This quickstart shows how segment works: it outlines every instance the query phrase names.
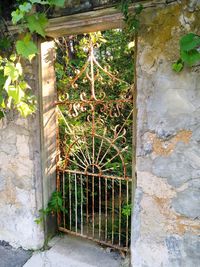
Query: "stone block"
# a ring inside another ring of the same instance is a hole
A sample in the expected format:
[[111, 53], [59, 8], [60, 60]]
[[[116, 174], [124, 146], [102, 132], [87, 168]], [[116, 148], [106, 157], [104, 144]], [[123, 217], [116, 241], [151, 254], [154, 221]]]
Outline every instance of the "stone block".
[[188, 188], [181, 192], [178, 192], [176, 197], [172, 199], [172, 206], [175, 210], [178, 213], [187, 217], [195, 219], [200, 219], [200, 204], [199, 206], [200, 200], [200, 189], [191, 187]]

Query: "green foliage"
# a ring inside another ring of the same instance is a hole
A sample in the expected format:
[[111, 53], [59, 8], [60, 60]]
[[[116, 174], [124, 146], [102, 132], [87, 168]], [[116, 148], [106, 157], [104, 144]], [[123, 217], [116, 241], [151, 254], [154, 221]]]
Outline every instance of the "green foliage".
[[131, 216], [132, 205], [131, 204], [127, 204], [123, 206], [122, 209], [122, 215], [127, 216], [129, 216], [127, 217]]
[[[8, 76], [7, 81], [10, 81], [9, 82], [9, 83], [7, 82], [7, 86], [11, 82], [13, 82], [17, 81], [20, 75], [22, 75], [22, 68], [20, 63], [15, 64], [12, 62], [8, 61], [5, 66], [4, 69], [4, 75], [5, 77]], [[6, 85], [5, 88], [7, 87]]]
[[[3, 32], [0, 37], [0, 86], [0, 119], [5, 116], [7, 109], [17, 109], [22, 116], [26, 117], [31, 114], [36, 110], [36, 99], [33, 95], [30, 86], [25, 81], [21, 64], [21, 58], [28, 59], [30, 62], [35, 56], [38, 53], [36, 44], [34, 42], [32, 34], [37, 34], [45, 38], [45, 29], [48, 23], [45, 11], [50, 7], [54, 6], [63, 7], [65, 0], [26, 0], [28, 1], [18, 0], [17, 9], [11, 13], [12, 21], [13, 25], [19, 25], [20, 34], [17, 41], [13, 45], [9, 34], [7, 35]], [[35, 5], [44, 5], [44, 12], [40, 13], [33, 13]]]
[[54, 5], [59, 7], [63, 7], [65, 2], [65, 0], [50, 0], [48, 1], [50, 5]]
[[180, 59], [172, 65], [172, 69], [177, 72], [179, 72], [183, 69], [185, 64], [191, 67], [199, 62], [200, 62], [200, 36], [197, 35], [193, 33], [189, 33], [185, 35], [180, 39]]
[[66, 213], [66, 211], [63, 207], [63, 198], [61, 192], [55, 191], [57, 192], [53, 192], [49, 202], [46, 209], [43, 209], [39, 210], [40, 214], [40, 217], [35, 220], [36, 223], [39, 224], [44, 220], [46, 216], [51, 214], [52, 215], [56, 215], [58, 213], [62, 211], [62, 212]]
[[37, 48], [35, 44], [31, 39], [31, 38], [30, 34], [26, 34], [24, 38], [22, 40], [18, 40], [16, 43], [16, 49], [17, 53], [25, 58], [30, 60], [31, 61], [34, 57], [37, 52]]
[[200, 36], [197, 35], [193, 33], [188, 33], [190, 34], [187, 34], [181, 38], [180, 43], [180, 47], [181, 51], [186, 51], [188, 52], [194, 49], [197, 49], [200, 45]]
[[11, 41], [8, 37], [4, 36], [4, 37], [0, 39], [0, 49], [3, 53], [3, 51], [7, 51], [11, 46]]
[[180, 72], [183, 68], [184, 67], [183, 63], [181, 59], [178, 60], [178, 61], [172, 64], [172, 69], [176, 72]]
[[34, 14], [27, 17], [28, 27], [31, 33], [35, 32], [42, 36], [43, 37], [45, 37], [45, 29], [48, 23], [48, 19], [47, 19], [45, 14], [43, 13], [39, 14]]
[[133, 4], [133, 1], [129, 0], [122, 0], [121, 5], [121, 10], [124, 16], [124, 20], [126, 24], [127, 29], [129, 33], [134, 33], [138, 31], [140, 26], [139, 16], [141, 13], [143, 9], [143, 6], [141, 4], [136, 7], [133, 12], [129, 10], [129, 7], [132, 2]]
[[5, 109], [10, 109], [14, 107], [18, 110], [23, 117], [27, 116], [35, 111], [35, 97], [31, 93], [29, 85], [24, 81], [23, 74], [23, 70], [20, 62], [15, 63], [16, 59], [16, 56], [12, 55], [9, 60], [7, 59], [0, 58], [0, 105], [1, 117], [5, 116]]

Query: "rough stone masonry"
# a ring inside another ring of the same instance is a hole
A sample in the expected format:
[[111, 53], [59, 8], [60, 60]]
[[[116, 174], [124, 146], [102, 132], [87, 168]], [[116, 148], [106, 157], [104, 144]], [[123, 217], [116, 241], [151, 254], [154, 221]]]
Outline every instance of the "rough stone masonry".
[[[200, 34], [200, 14], [197, 1], [184, 2], [178, 3], [174, 1], [168, 5], [160, 5], [158, 0], [158, 4], [143, 10], [141, 17], [141, 27], [138, 39], [137, 74], [137, 106], [138, 110], [137, 123], [137, 151], [136, 160], [137, 186], [135, 194], [132, 228], [131, 255], [133, 267], [195, 267], [200, 265], [200, 234], [199, 230], [200, 222], [200, 92], [200, 67], [186, 68], [178, 75], [171, 70], [171, 64], [179, 58], [178, 44], [181, 35], [191, 31]], [[0, 240], [4, 240], [17, 247], [22, 247], [28, 249], [37, 249], [43, 245], [45, 233], [42, 227], [33, 222], [38, 215], [38, 211], [43, 205], [43, 194], [48, 195], [48, 189], [43, 187], [46, 183], [53, 184], [43, 176], [44, 172], [53, 172], [52, 161], [48, 155], [55, 152], [48, 137], [45, 144], [41, 132], [44, 126], [46, 133], [52, 134], [56, 131], [48, 129], [48, 123], [52, 116], [50, 108], [46, 102], [45, 106], [39, 105], [37, 114], [27, 119], [21, 119], [15, 114], [10, 113], [5, 120], [0, 122]], [[38, 98], [38, 102], [41, 102], [41, 89], [38, 83], [39, 74], [36, 61], [33, 66], [27, 66], [28, 78]], [[51, 100], [48, 93], [52, 86], [50, 80], [51, 73], [50, 66], [44, 64], [45, 102]], [[43, 121], [41, 117], [45, 109], [49, 114]], [[52, 152], [43, 153], [46, 143]]]
[[[38, 211], [42, 206], [41, 164], [40, 151], [40, 137], [39, 114], [38, 112], [27, 119], [20, 118], [15, 112], [11, 112], [5, 117], [7, 118], [0, 121], [0, 239], [10, 243], [13, 247], [22, 247], [26, 249], [37, 249], [43, 246], [44, 239], [44, 235], [42, 227], [37, 225], [34, 221], [38, 215]], [[25, 70], [27, 79], [35, 92], [36, 96], [38, 96], [36, 79], [37, 75], [36, 61], [33, 65], [26, 65]]]
[[137, 102], [138, 113], [137, 122], [137, 158], [136, 162], [137, 176], [137, 187], [135, 195], [135, 204], [132, 228], [132, 266], [137, 267], [191, 267], [200, 266], [200, 70], [199, 66], [184, 69], [180, 74], [174, 73], [171, 68], [172, 63], [178, 59], [179, 55], [178, 45], [180, 37], [187, 32], [194, 32], [200, 34], [200, 11], [197, 6], [192, 8], [191, 3], [189, 8], [182, 0], [181, 2], [160, 8], [151, 8], [144, 10], [141, 16], [142, 29], [139, 33], [138, 41], [137, 84], [138, 95]]

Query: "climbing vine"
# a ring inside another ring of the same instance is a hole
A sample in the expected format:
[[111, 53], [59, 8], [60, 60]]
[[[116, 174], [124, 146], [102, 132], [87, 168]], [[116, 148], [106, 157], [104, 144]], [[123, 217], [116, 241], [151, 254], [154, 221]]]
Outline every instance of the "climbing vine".
[[[7, 30], [7, 34], [0, 34], [4, 36], [2, 37], [0, 43], [1, 52], [0, 57], [0, 119], [5, 116], [7, 109], [17, 109], [23, 117], [25, 117], [34, 112], [36, 108], [36, 100], [28, 83], [25, 81], [22, 63], [25, 59], [31, 62], [38, 52], [36, 43], [34, 41], [34, 34], [37, 34], [45, 38], [45, 29], [48, 23], [46, 12], [49, 8], [54, 6], [63, 7], [65, 0], [29, 0], [27, 1], [18, 1], [18, 7], [11, 14], [13, 25], [18, 25], [19, 33], [16, 38], [11, 37]], [[44, 12], [35, 12], [37, 7], [38, 6], [44, 6]]]
[[185, 35], [180, 39], [180, 57], [177, 61], [177, 62], [172, 65], [172, 69], [177, 72], [180, 72], [184, 67], [186, 65], [190, 66], [190, 67], [200, 62], [200, 36], [197, 35], [193, 33], [189, 33]]

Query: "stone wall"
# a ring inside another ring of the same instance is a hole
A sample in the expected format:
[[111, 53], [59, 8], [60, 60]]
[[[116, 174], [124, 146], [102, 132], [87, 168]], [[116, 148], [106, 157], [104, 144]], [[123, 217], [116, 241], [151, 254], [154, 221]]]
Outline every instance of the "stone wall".
[[137, 88], [138, 92], [137, 103], [138, 112], [137, 125], [137, 188], [135, 194], [135, 204], [132, 227], [132, 267], [194, 267], [200, 265], [200, 160], [200, 67], [186, 68], [179, 74], [174, 73], [171, 68], [171, 64], [178, 59], [179, 55], [178, 47], [180, 36], [191, 31], [200, 34], [200, 11], [190, 7], [191, 14], [181, 0], [182, 4], [174, 4], [158, 8], [149, 8], [143, 11], [141, 18], [142, 27], [139, 33], [138, 46], [137, 73]]
[[6, 119], [0, 121], [0, 240], [8, 242], [15, 247], [22, 247], [26, 249], [37, 249], [42, 247], [46, 238], [55, 232], [55, 216], [46, 218], [44, 222], [39, 225], [34, 221], [39, 217], [39, 210], [46, 207], [53, 191], [55, 191], [56, 185], [56, 166], [55, 162], [56, 156], [56, 116], [54, 103], [56, 98], [54, 63], [55, 56], [54, 51], [54, 41], [48, 41], [38, 40], [38, 45], [39, 55], [31, 64], [27, 62], [24, 65], [24, 71], [26, 80], [33, 90], [37, 98], [37, 112], [25, 119], [21, 118], [17, 113], [12, 111], [7, 114]]
[[[38, 215], [38, 211], [42, 206], [41, 162], [40, 141], [39, 112], [27, 119], [20, 118], [16, 113], [10, 112], [5, 119], [0, 121], [0, 239], [8, 242], [15, 247], [21, 246], [26, 249], [36, 249], [43, 246], [44, 236], [42, 227], [37, 225], [34, 221]], [[32, 66], [27, 64], [25, 68], [27, 79], [38, 97], [37, 85], [38, 75], [38, 68], [36, 60]]]
[[[198, 266], [200, 261], [199, 255], [200, 247], [199, 235], [200, 199], [200, 100], [200, 70], [198, 65], [192, 69], [186, 68], [178, 75], [171, 70], [171, 63], [177, 59], [179, 55], [178, 44], [180, 36], [187, 32], [191, 31], [200, 33], [199, 11], [193, 10], [197, 1], [191, 1], [189, 11], [186, 5], [180, 4], [163, 5], [145, 9], [141, 16], [142, 27], [139, 34], [138, 45], [137, 74], [137, 89], [138, 93], [137, 102], [138, 113], [137, 124], [137, 160], [136, 164], [137, 184], [133, 217], [131, 251], [133, 267], [189, 267]], [[34, 249], [41, 247], [44, 241], [44, 229], [34, 222], [40, 208], [46, 205], [51, 193], [55, 187], [55, 125], [55, 110], [51, 104], [55, 98], [54, 83], [53, 62], [52, 54], [47, 52], [53, 48], [51, 42], [43, 43], [44, 49], [39, 51], [43, 60], [39, 69], [37, 60], [32, 66], [27, 66], [28, 79], [34, 89], [39, 101], [38, 112], [33, 116], [26, 119], [21, 119], [15, 114], [10, 113], [6, 120], [0, 121], [0, 240], [4, 240], [15, 246]], [[42, 75], [43, 80], [39, 79]]]

